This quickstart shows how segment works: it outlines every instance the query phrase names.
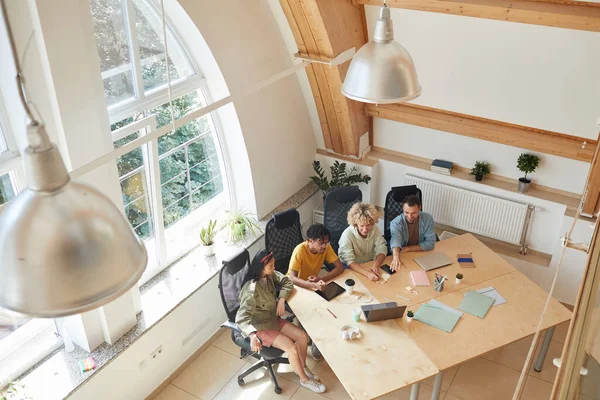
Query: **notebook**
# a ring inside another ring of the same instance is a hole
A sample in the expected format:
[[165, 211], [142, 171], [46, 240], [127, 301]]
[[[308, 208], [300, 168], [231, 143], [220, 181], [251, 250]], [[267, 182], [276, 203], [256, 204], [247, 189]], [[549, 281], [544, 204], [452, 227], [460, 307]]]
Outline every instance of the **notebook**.
[[461, 268], [474, 268], [475, 266], [473, 259], [471, 254], [457, 254], [458, 262]]
[[499, 293], [496, 291], [494, 287], [488, 287], [481, 289], [477, 290], [477, 292], [485, 295], [494, 299], [496, 299], [492, 306], [503, 304], [507, 302], [505, 298]]
[[425, 271], [421, 270], [410, 271], [410, 273], [414, 286], [429, 286], [430, 284], [429, 280]]
[[463, 315], [464, 313], [449, 306], [437, 300], [433, 299], [431, 299], [427, 304], [431, 306], [438, 307], [450, 312], [458, 315], [459, 317]]
[[423, 304], [417, 311], [414, 316], [415, 319], [431, 326], [449, 333], [451, 332], [461, 316], [457, 314], [446, 310], [446, 309], [428, 304]]
[[453, 261], [443, 253], [439, 252], [431, 252], [418, 257], [413, 260], [426, 271], [427, 271], [449, 265], [453, 263]]
[[488, 311], [496, 300], [483, 294], [479, 293], [475, 291], [470, 291], [465, 294], [464, 298], [460, 304], [458, 308], [460, 310], [476, 316], [480, 318], [484, 318]]

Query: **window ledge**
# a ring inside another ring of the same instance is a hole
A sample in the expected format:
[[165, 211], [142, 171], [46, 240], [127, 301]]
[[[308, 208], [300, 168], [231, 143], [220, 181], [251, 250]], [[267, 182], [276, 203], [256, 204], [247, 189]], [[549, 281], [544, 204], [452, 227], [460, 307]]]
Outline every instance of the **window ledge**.
[[[217, 239], [215, 256], [209, 257], [202, 256], [202, 248], [197, 247], [183, 256], [140, 288], [143, 311], [138, 314], [136, 325], [113, 345], [104, 343], [90, 353], [76, 346], [75, 350], [70, 353], [66, 352], [63, 345], [41, 361], [18, 379], [27, 388], [43, 387], [44, 400], [62, 399], [72, 394], [90, 378], [123, 352], [153, 327], [200, 289], [217, 274], [223, 261], [242, 248], [248, 248], [263, 238], [263, 234], [250, 235], [243, 241], [235, 244]], [[299, 206], [319, 191], [318, 187], [311, 182], [258, 222], [263, 231], [267, 222], [274, 213], [290, 208]], [[93, 371], [82, 373], [79, 366], [79, 361], [93, 356], [97, 366]], [[35, 388], [28, 391], [33, 392]]]

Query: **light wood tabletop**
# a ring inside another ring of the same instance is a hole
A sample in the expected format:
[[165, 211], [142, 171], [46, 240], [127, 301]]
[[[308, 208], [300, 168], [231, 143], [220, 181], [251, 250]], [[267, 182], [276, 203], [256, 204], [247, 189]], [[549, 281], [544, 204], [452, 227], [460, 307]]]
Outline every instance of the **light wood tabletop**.
[[[452, 331], [448, 333], [416, 320], [409, 322], [404, 319], [395, 320], [429, 357], [441, 371], [528, 336], [534, 333], [542, 313], [548, 294], [520, 272], [515, 271], [441, 296], [435, 299], [457, 310], [466, 292], [492, 286], [508, 301], [503, 304], [491, 307], [483, 319], [465, 312]], [[542, 324], [542, 330], [571, 319], [571, 311], [552, 298]], [[419, 304], [413, 310], [418, 310]]]
[[[384, 395], [432, 376], [439, 372], [433, 363], [399, 326], [394, 320], [367, 323], [363, 314], [358, 324], [352, 321], [352, 310], [366, 304], [378, 304], [376, 297], [367, 303], [362, 300], [369, 300], [369, 293], [353, 272], [346, 271], [334, 280], [343, 287], [345, 279], [352, 278], [356, 283], [353, 295], [343, 294], [328, 302], [312, 291], [297, 287], [288, 302], [294, 313], [313, 340], [342, 384], [353, 399], [371, 399]], [[344, 340], [341, 336], [341, 328], [346, 325], [356, 325], [361, 331], [361, 337], [356, 340]]]
[[[361, 275], [359, 277], [368, 290], [382, 301], [394, 300], [403, 305], [407, 304], [411, 306], [446, 294], [483, 281], [515, 271], [515, 268], [471, 234], [465, 234], [442, 241], [437, 242], [435, 248], [432, 252], [442, 252], [455, 262], [450, 265], [427, 272], [431, 286], [415, 286], [410, 275], [410, 271], [423, 269], [413, 260], [417, 257], [424, 256], [425, 252], [411, 252], [402, 254], [401, 259], [406, 267], [402, 267], [384, 284], [376, 283]], [[471, 253], [476, 267], [472, 268], [461, 268], [457, 261], [457, 254]], [[433, 289], [433, 282], [436, 274], [447, 275], [448, 279], [444, 283], [444, 288], [441, 293]], [[465, 276], [460, 284], [455, 284], [455, 275], [460, 272]], [[409, 293], [404, 287], [410, 286], [418, 292], [418, 294]], [[386, 264], [391, 264], [392, 257], [386, 257]], [[366, 263], [361, 266], [370, 269], [371, 263]], [[408, 302], [397, 295], [399, 295], [412, 300]]]

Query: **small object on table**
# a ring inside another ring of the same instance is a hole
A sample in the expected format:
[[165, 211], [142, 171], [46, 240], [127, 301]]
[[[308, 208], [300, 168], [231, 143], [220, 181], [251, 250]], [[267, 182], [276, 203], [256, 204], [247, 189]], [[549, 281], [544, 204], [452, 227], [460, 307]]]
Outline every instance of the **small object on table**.
[[352, 279], [346, 279], [345, 282], [345, 289], [347, 293], [347, 294], [351, 295], [353, 292], [355, 284], [355, 281]]
[[415, 290], [410, 286], [406, 286], [405, 288], [408, 292], [418, 295], [418, 292]]
[[463, 278], [463, 274], [461, 273], [457, 273], [455, 279], [456, 284], [460, 284]]
[[96, 365], [95, 361], [93, 357], [90, 357], [79, 361], [79, 365], [81, 369], [82, 372], [88, 372], [95, 369]]
[[405, 300], [409, 302], [412, 300], [409, 298], [407, 298], [403, 296], [397, 294], [396, 296]]
[[435, 279], [433, 285], [434, 290], [441, 292], [443, 289], [444, 282], [447, 278], [447, 275], [443, 276], [439, 275], [436, 273], [435, 275]]
[[475, 266], [472, 255], [470, 254], [457, 254], [458, 262], [461, 268], [474, 268]]
[[356, 308], [352, 310], [352, 318], [354, 322], [358, 322], [360, 321], [360, 317], [362, 313], [362, 309], [360, 308]]
[[328, 308], [327, 309], [332, 316], [337, 319], [336, 315]]
[[385, 272], [383, 273], [382, 273], [380, 277], [375, 283], [379, 284], [383, 284], [387, 282], [390, 278], [390, 274], [389, 274]]
[[495, 301], [495, 299], [484, 294], [479, 293], [475, 291], [468, 291], [465, 295], [462, 301], [458, 307], [459, 310], [463, 311], [476, 316], [483, 319]]

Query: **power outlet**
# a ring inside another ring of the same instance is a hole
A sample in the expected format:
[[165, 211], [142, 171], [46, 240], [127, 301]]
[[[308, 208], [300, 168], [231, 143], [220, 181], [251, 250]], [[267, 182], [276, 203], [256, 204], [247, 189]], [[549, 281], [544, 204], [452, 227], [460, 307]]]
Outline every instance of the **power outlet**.
[[155, 359], [161, 354], [163, 350], [162, 345], [160, 345], [150, 353], [150, 355], [151, 359]]
[[140, 360], [138, 364], [140, 370], [144, 370], [146, 368], [147, 364], [147, 360], [145, 358], [141, 360]]

